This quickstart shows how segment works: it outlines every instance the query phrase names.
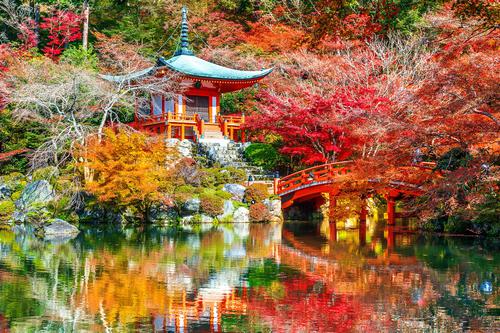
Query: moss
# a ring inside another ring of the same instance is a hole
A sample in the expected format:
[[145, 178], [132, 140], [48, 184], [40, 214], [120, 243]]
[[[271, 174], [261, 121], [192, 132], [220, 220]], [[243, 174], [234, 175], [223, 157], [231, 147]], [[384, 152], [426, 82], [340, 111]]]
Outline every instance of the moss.
[[15, 205], [13, 201], [9, 200], [3, 200], [5, 201], [0, 201], [0, 222], [6, 222], [8, 221], [15, 210]]
[[48, 167], [38, 169], [34, 171], [32, 175], [33, 181], [42, 180], [46, 180], [53, 185], [56, 179], [59, 175], [59, 171], [58, 168], [52, 166], [48, 166]]
[[228, 192], [221, 190], [217, 190], [215, 193], [215, 195], [225, 200], [228, 200], [232, 198], [232, 194]]
[[202, 220], [201, 214], [195, 214], [190, 220], [189, 222], [192, 224], [199, 224], [203, 221]]
[[22, 195], [22, 191], [15, 191], [13, 194], [12, 192], [11, 199], [14, 201], [18, 200], [21, 196]]
[[180, 185], [176, 190], [176, 192], [183, 193], [194, 193], [196, 191], [195, 187], [194, 187], [190, 185]]
[[215, 188], [222, 185], [229, 183], [240, 183], [246, 180], [246, 174], [244, 170], [229, 167], [225, 168], [206, 168], [201, 170], [201, 185], [206, 188]]
[[231, 215], [227, 215], [229, 216], [226, 216], [221, 219], [220, 219], [219, 223], [224, 224], [232, 223], [234, 219], [235, 218]]
[[14, 192], [21, 191], [23, 190], [27, 183], [25, 179], [25, 176], [18, 172], [14, 172], [4, 176], [0, 177], [0, 181], [3, 183], [7, 184]]

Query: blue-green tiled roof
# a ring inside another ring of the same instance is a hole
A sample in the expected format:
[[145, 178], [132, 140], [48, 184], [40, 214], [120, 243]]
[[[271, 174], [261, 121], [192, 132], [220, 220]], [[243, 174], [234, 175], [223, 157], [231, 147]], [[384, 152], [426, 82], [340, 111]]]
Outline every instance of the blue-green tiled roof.
[[273, 68], [256, 71], [246, 71], [233, 69], [218, 65], [204, 60], [192, 55], [181, 54], [173, 57], [167, 60], [161, 57], [158, 60], [158, 65], [162, 65], [180, 73], [195, 77], [216, 79], [229, 80], [248, 80], [261, 78], [272, 72]]

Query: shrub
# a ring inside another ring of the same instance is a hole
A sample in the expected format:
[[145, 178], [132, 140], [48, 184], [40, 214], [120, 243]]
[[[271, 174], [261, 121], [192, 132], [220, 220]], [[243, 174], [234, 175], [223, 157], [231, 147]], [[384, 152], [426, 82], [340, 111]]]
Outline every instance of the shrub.
[[484, 202], [479, 204], [474, 207], [475, 212], [473, 220], [475, 228], [482, 232], [484, 234], [494, 237], [500, 237], [500, 221], [498, 217], [500, 214], [500, 202], [498, 199], [498, 193], [493, 192], [486, 195]]
[[470, 227], [470, 221], [465, 220], [461, 215], [451, 215], [453, 216], [449, 216], [444, 226], [444, 231], [447, 233], [465, 233], [467, 232], [469, 227]]
[[61, 57], [61, 62], [67, 63], [72, 65], [78, 67], [86, 69], [93, 71], [98, 71], [98, 57], [94, 52], [93, 48], [90, 44], [86, 51], [82, 46], [76, 46], [72, 45], [67, 49], [64, 52]]
[[221, 190], [217, 190], [215, 193], [215, 195], [225, 200], [228, 200], [232, 198], [232, 194], [228, 192]]
[[262, 183], [257, 183], [250, 185], [245, 191], [244, 197], [244, 201], [247, 203], [257, 203], [261, 202], [269, 196], [267, 185]]
[[229, 183], [240, 183], [246, 180], [246, 174], [244, 170], [243, 170], [230, 167], [226, 168], [207, 168], [202, 170], [201, 179], [201, 185], [204, 187], [215, 187]]
[[257, 203], [250, 206], [249, 211], [250, 221], [255, 222], [265, 222], [270, 220], [271, 216], [269, 211], [265, 204], [261, 203]]
[[175, 167], [175, 173], [176, 177], [182, 179], [185, 184], [197, 186], [201, 185], [201, 173], [196, 163], [196, 161], [190, 158], [183, 158]]
[[5, 222], [9, 220], [11, 215], [13, 214], [15, 210], [15, 206], [13, 201], [7, 200], [3, 201], [0, 201], [0, 222]]
[[221, 198], [216, 196], [216, 195], [205, 193], [204, 193], [200, 195], [200, 207], [202, 212], [210, 216], [216, 216], [224, 213], [224, 200]]
[[245, 157], [251, 164], [262, 167], [267, 170], [272, 170], [276, 169], [277, 165], [281, 158], [281, 157], [277, 149], [273, 146], [269, 144], [261, 143], [253, 143], [247, 147], [244, 152]]

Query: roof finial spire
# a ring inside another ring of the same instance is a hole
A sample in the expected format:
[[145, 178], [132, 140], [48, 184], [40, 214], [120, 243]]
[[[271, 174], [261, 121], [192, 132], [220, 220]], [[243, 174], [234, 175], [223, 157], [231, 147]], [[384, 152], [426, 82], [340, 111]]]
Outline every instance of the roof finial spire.
[[188, 30], [189, 28], [187, 18], [187, 8], [183, 5], [182, 12], [181, 33], [180, 38], [181, 36], [181, 43], [180, 48], [176, 51], [174, 55], [176, 56], [181, 55], [193, 55], [193, 52], [189, 49]]

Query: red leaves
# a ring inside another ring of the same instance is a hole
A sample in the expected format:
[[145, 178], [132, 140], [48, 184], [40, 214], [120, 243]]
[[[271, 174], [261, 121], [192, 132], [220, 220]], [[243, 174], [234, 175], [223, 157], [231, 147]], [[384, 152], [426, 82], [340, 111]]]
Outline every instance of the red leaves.
[[43, 49], [44, 54], [54, 59], [58, 57], [69, 43], [77, 40], [81, 38], [81, 24], [82, 20], [80, 16], [73, 12], [69, 11], [56, 10], [51, 17], [44, 17], [40, 24], [40, 28], [48, 31], [48, 36], [49, 40]]
[[29, 19], [24, 22], [23, 22], [19, 28], [20, 32], [17, 37], [21, 42], [22, 47], [20, 47], [24, 50], [28, 50], [37, 46], [38, 42], [38, 40], [37, 36], [35, 32], [35, 21], [31, 19]]
[[346, 89], [340, 88], [327, 97], [304, 94], [304, 100], [281, 97], [265, 93], [261, 96], [263, 112], [250, 116], [246, 126], [251, 129], [279, 135], [284, 142], [283, 153], [301, 156], [304, 164], [324, 163], [347, 158], [352, 154], [353, 145], [361, 139], [354, 133], [354, 129], [369, 115], [375, 113], [385, 113], [388, 106], [389, 101], [376, 95], [373, 90], [365, 88], [354, 88]]

